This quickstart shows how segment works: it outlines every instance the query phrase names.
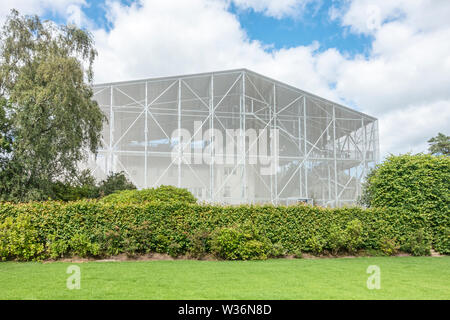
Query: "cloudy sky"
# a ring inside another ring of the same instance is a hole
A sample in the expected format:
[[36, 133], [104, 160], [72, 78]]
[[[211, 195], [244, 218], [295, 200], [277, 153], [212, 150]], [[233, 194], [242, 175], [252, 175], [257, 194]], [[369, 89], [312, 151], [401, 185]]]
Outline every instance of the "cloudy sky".
[[381, 155], [427, 151], [427, 140], [439, 132], [450, 134], [450, 0], [440, 0], [204, 0], [1, 0], [0, 23], [4, 20], [10, 9], [14, 7], [24, 14], [35, 14], [58, 23], [75, 23], [93, 33], [99, 55], [95, 64], [95, 82], [116, 81], [239, 68], [247, 68], [359, 110], [379, 118]]

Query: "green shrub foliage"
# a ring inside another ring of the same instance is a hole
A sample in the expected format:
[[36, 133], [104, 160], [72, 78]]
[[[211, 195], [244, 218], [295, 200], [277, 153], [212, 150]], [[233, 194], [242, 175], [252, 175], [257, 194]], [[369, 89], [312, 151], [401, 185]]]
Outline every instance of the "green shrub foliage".
[[227, 227], [222, 228], [216, 231], [212, 238], [211, 252], [218, 257], [227, 260], [260, 260], [267, 259], [268, 256], [272, 254], [273, 248], [272, 244], [269, 239], [258, 232], [254, 225], [250, 225], [247, 223], [240, 227], [239, 226]]
[[26, 215], [21, 215], [16, 218], [8, 217], [0, 224], [0, 258], [3, 260], [16, 257], [20, 260], [29, 260], [40, 257], [44, 251], [44, 247], [43, 243], [39, 241], [38, 233], [35, 227], [31, 222], [31, 218]]
[[213, 255], [221, 259], [263, 259], [287, 254], [301, 257], [301, 253], [325, 254], [336, 253], [358, 253], [365, 250], [393, 254], [398, 248], [413, 254], [428, 254], [431, 244], [439, 253], [449, 252], [449, 241], [441, 236], [441, 225], [434, 224], [434, 216], [412, 211], [376, 208], [364, 209], [356, 207], [332, 209], [302, 205], [288, 206], [263, 205], [219, 206], [180, 202], [168, 202], [154, 201], [135, 203], [127, 203], [80, 200], [73, 202], [59, 202], [51, 201], [20, 204], [0, 203], [0, 256], [4, 259], [26, 260], [65, 257], [74, 255], [99, 257], [120, 254], [166, 253], [172, 256], [187, 255], [194, 257]]
[[164, 186], [164, 185], [157, 188], [146, 189], [140, 190], [129, 190], [119, 191], [111, 194], [101, 199], [101, 201], [105, 203], [133, 203], [137, 204], [152, 201], [171, 202], [175, 201], [189, 203], [196, 203], [197, 199], [187, 190], [182, 188], [178, 188], [173, 186]]
[[414, 155], [406, 154], [398, 156], [390, 156], [383, 163], [379, 165], [368, 175], [362, 200], [363, 204], [369, 207], [390, 208], [401, 211], [401, 217], [415, 214], [428, 222], [424, 232], [433, 234], [432, 243], [436, 250], [448, 254], [450, 246], [450, 156], [434, 156], [426, 154], [420, 154]]

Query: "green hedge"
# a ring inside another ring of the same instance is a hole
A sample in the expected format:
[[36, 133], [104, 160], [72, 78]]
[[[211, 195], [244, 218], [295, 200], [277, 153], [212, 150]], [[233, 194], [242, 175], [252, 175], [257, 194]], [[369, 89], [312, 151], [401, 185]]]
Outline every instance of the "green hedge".
[[[175, 256], [187, 254], [195, 258], [211, 254], [224, 259], [262, 259], [286, 254], [299, 255], [303, 252], [309, 252], [313, 254], [355, 252], [362, 250], [392, 254], [398, 249], [416, 254], [429, 254], [430, 244], [443, 253], [449, 253], [449, 241], [441, 236], [440, 228], [431, 223], [429, 215], [390, 209], [378, 209], [344, 208], [330, 209], [303, 205], [293, 206], [218, 206], [193, 204], [178, 202], [150, 202], [138, 204], [123, 204], [84, 200], [75, 202], [41, 202], [22, 204], [0, 203], [0, 255], [2, 259], [26, 260], [64, 257], [73, 255], [98, 257], [125, 253], [130, 255], [153, 252], [166, 253]], [[448, 218], [442, 223], [445, 227], [449, 226]]]
[[391, 155], [368, 174], [364, 187], [364, 191], [361, 203], [369, 207], [390, 208], [404, 212], [419, 213], [427, 218], [434, 233], [434, 243], [435, 249], [445, 253], [449, 253], [450, 227], [450, 156], [435, 156], [427, 154], [405, 154], [396, 156]]

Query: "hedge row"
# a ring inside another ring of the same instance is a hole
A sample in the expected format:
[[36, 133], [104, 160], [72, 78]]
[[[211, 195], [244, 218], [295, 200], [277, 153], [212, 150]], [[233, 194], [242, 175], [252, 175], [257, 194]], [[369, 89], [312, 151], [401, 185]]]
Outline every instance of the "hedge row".
[[448, 216], [438, 217], [441, 222], [438, 228], [432, 222], [433, 216], [390, 209], [363, 209], [358, 207], [331, 209], [301, 205], [293, 206], [220, 206], [192, 204], [177, 202], [168, 203], [152, 202], [137, 204], [104, 203], [97, 201], [81, 201], [65, 203], [49, 201], [23, 204], [0, 203], [0, 256], [3, 260], [8, 259], [26, 260], [64, 257], [73, 255], [98, 257], [125, 253], [131, 255], [153, 252], [166, 253], [173, 256], [188, 255], [196, 258], [211, 254], [224, 259], [261, 259], [289, 254], [299, 255], [303, 252], [316, 254], [365, 251], [392, 254], [400, 250], [418, 255], [429, 254], [431, 246], [440, 253], [450, 254], [450, 222]]

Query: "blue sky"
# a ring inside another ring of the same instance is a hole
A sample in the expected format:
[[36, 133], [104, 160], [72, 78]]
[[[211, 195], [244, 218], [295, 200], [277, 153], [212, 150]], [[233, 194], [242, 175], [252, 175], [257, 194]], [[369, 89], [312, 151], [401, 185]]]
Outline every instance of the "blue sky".
[[304, 14], [300, 17], [285, 17], [281, 19], [266, 16], [250, 9], [244, 10], [237, 8], [233, 3], [230, 7], [230, 11], [237, 15], [241, 24], [251, 39], [259, 40], [268, 45], [273, 45], [275, 49], [295, 47], [301, 45], [309, 45], [315, 41], [319, 42], [320, 46], [319, 50], [325, 50], [329, 48], [335, 48], [352, 56], [356, 54], [367, 54], [371, 44], [371, 36], [357, 35], [348, 32], [346, 28], [341, 26], [338, 21], [330, 19], [329, 12], [331, 6], [331, 2], [326, 2], [318, 7], [315, 5], [308, 5]]
[[[373, 37], [349, 32], [347, 27], [343, 27], [338, 20], [330, 19], [330, 10], [333, 5], [338, 7], [339, 1], [320, 1], [320, 4], [309, 3], [301, 15], [296, 17], [288, 16], [281, 18], [275, 18], [253, 10], [240, 8], [232, 2], [227, 10], [235, 15], [250, 39], [259, 41], [268, 46], [265, 50], [270, 51], [274, 49], [289, 48], [301, 45], [306, 46], [316, 42], [320, 44], [319, 51], [323, 51], [329, 48], [334, 48], [351, 57], [355, 55], [368, 55]], [[95, 27], [109, 30], [113, 27], [106, 17], [107, 11], [104, 0], [91, 1], [80, 7], [83, 12], [93, 23]], [[61, 23], [65, 23], [65, 18], [56, 12], [48, 11], [41, 17]], [[139, 1], [133, 0], [119, 0], [123, 5], [128, 6], [135, 4], [139, 6]]]

